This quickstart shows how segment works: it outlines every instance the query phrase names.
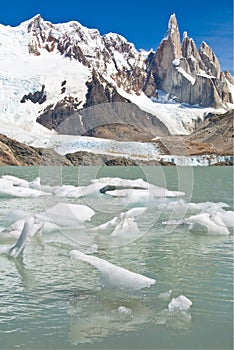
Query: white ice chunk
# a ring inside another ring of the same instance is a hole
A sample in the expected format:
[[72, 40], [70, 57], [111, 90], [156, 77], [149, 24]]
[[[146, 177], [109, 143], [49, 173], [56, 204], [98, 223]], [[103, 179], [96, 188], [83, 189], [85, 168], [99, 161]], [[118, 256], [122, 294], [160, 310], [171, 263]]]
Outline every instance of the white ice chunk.
[[57, 224], [60, 225], [65, 225], [69, 223], [80, 222], [88, 221], [89, 220], [93, 217], [95, 213], [92, 209], [87, 206], [83, 205], [64, 203], [59, 203], [54, 206], [46, 210], [47, 215]]
[[233, 227], [233, 212], [227, 212], [227, 214], [226, 214], [222, 212], [216, 212], [208, 213], [204, 212], [199, 214], [191, 216], [187, 219], [186, 218], [186, 222], [190, 224], [189, 228], [192, 232], [193, 231], [199, 230], [199, 226], [202, 227], [206, 228], [208, 234], [219, 235], [229, 235], [230, 233], [227, 226]]
[[103, 287], [108, 287], [132, 290], [138, 290], [143, 288], [148, 287], [156, 283], [156, 280], [147, 277], [118, 266], [111, 263], [103, 259], [90, 255], [86, 255], [77, 250], [72, 250], [70, 253], [71, 257], [80, 260], [87, 262], [97, 268], [101, 273], [101, 279]]
[[116, 226], [114, 230], [111, 234], [111, 237], [126, 238], [130, 239], [130, 236], [136, 238], [141, 236], [142, 234], [138, 228], [137, 224], [134, 220], [134, 218], [128, 218], [124, 217]]
[[13, 182], [11, 183], [15, 186], [19, 186], [24, 187], [26, 188], [29, 187], [29, 183], [28, 181], [14, 176], [8, 175], [4, 175], [3, 174], [2, 179], [8, 180], [6, 181]]
[[183, 295], [181, 295], [176, 298], [173, 298], [169, 304], [168, 307], [169, 311], [178, 312], [184, 311], [187, 312], [190, 308], [192, 304], [192, 301], [188, 298]]
[[54, 190], [54, 192], [57, 197], [77, 198], [88, 196], [95, 196], [100, 195], [100, 194], [99, 190], [106, 185], [102, 184], [94, 183], [96, 184], [91, 184], [87, 186], [81, 186], [77, 187], [70, 185], [64, 185], [60, 187], [58, 185]]
[[116, 227], [116, 225], [120, 222], [120, 218], [118, 217], [114, 217], [113, 219], [105, 223], [91, 229], [89, 230], [92, 231], [98, 231], [105, 230], [107, 229]]
[[133, 208], [129, 209], [125, 214], [124, 212], [124, 215], [126, 218], [131, 218], [139, 216], [143, 214], [147, 209], [146, 207], [135, 207], [137, 208]]
[[0, 179], [0, 196], [3, 195], [14, 197], [35, 197], [33, 198], [50, 195], [50, 193], [48, 193], [38, 190], [34, 189], [30, 189], [28, 186], [28, 182], [24, 180], [20, 179], [10, 176], [5, 176], [1, 178]]
[[166, 188], [157, 186], [149, 183], [141, 179], [132, 180], [117, 178], [104, 178], [92, 180], [95, 183], [102, 183], [104, 187], [110, 187], [105, 193], [114, 197], [120, 197], [124, 198], [131, 203], [145, 203], [149, 202], [154, 201], [156, 197], [174, 197], [181, 196], [185, 194], [184, 192], [176, 191], [171, 191]]
[[[52, 193], [53, 195], [54, 191], [59, 187], [55, 186], [45, 185], [41, 185], [41, 182], [39, 177], [37, 178], [31, 182], [29, 183], [29, 187], [33, 189], [34, 189], [45, 192], [50, 193]], [[60, 186], [59, 188], [61, 188]]]
[[[28, 216], [29, 218], [29, 214], [23, 217], [23, 218], [16, 221], [8, 227], [3, 229], [1, 233], [0, 234], [0, 241], [5, 241], [11, 239], [18, 239], [24, 226], [25, 220]], [[39, 222], [43, 222], [44, 224], [42, 229], [42, 233], [51, 233], [51, 232], [59, 230], [59, 226], [53, 223], [47, 221], [50, 219], [45, 215], [43, 214], [36, 214], [35, 217]]]
[[[144, 207], [138, 207], [136, 208], [132, 208], [130, 209], [126, 212], [121, 212], [120, 214], [109, 221], [96, 227], [91, 229], [91, 231], [95, 231], [104, 230], [111, 228], [116, 228], [119, 224], [123, 223], [124, 220], [133, 218], [138, 216], [145, 212], [148, 209]], [[133, 223], [133, 220], [132, 221]]]
[[221, 220], [221, 225], [223, 224], [228, 227], [234, 227], [234, 212], [232, 211], [225, 211], [223, 212], [219, 212], [218, 215], [213, 214], [213, 219], [217, 224], [216, 218], [220, 217], [219, 218], [220, 222]]
[[123, 306], [119, 306], [117, 310], [113, 310], [112, 312], [116, 315], [116, 317], [115, 321], [119, 321], [130, 322], [133, 320], [133, 313], [131, 309], [127, 307]]

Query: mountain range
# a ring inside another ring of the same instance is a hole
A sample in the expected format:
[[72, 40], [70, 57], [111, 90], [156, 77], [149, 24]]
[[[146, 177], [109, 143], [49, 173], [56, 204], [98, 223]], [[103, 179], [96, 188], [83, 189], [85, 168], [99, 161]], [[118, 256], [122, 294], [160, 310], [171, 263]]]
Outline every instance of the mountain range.
[[[16, 27], [0, 25], [0, 116], [1, 120], [0, 133], [27, 145], [37, 147], [51, 147], [51, 139], [56, 138], [57, 144], [63, 142], [57, 135], [82, 135], [86, 137], [94, 137], [143, 142], [166, 138], [172, 135], [188, 135], [192, 133], [191, 140], [196, 141], [196, 128], [203, 129], [203, 123], [208, 128], [207, 118], [212, 114], [216, 116], [234, 110], [234, 79], [230, 72], [221, 70], [219, 61], [212, 49], [203, 41], [199, 49], [185, 31], [181, 39], [175, 14], [169, 18], [168, 28], [165, 35], [156, 51], [139, 51], [121, 35], [111, 33], [101, 36], [97, 29], [89, 29], [74, 21], [60, 24], [53, 24], [44, 20], [38, 15]], [[229, 129], [232, 118], [228, 117]], [[203, 139], [200, 131], [199, 142]], [[229, 132], [229, 144], [232, 136]]]

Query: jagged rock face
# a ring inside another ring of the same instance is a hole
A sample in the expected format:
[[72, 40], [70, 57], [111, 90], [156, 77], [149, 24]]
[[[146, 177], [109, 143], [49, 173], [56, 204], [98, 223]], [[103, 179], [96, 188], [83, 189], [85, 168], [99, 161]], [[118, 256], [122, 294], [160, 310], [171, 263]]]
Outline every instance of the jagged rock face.
[[200, 49], [199, 52], [201, 59], [204, 64], [206, 73], [214, 76], [218, 79], [220, 79], [220, 72], [221, 74], [220, 64], [217, 57], [216, 56], [211, 48], [204, 42], [203, 41]]
[[45, 85], [42, 85], [42, 87], [41, 91], [37, 91], [34, 93], [30, 93], [26, 95], [24, 95], [20, 102], [23, 103], [24, 103], [29, 100], [35, 104], [36, 103], [43, 104], [46, 100]]
[[98, 74], [93, 70], [92, 76], [92, 80], [88, 82], [87, 83], [88, 91], [86, 97], [86, 103], [84, 104], [84, 108], [86, 108], [103, 103], [118, 102], [123, 102], [130, 103], [130, 101], [121, 96], [114, 87]]
[[172, 74], [173, 67], [172, 63], [175, 59], [179, 60], [182, 56], [182, 52], [180, 42], [180, 37], [179, 33], [178, 26], [175, 15], [171, 15], [168, 26], [168, 30], [164, 38], [160, 44], [154, 57], [151, 64], [150, 71], [152, 70], [155, 81], [155, 88], [163, 89], [166, 93], [170, 88], [170, 81]]
[[[90, 135], [95, 136], [94, 129], [111, 124], [119, 124], [127, 126], [132, 125], [142, 130], [148, 131], [148, 136], [152, 132], [152, 137], [159, 136], [164, 136], [169, 134], [167, 127], [156, 117], [146, 112], [142, 111], [139, 107], [120, 95], [115, 88], [97, 73], [93, 69], [92, 79], [87, 83], [88, 89], [86, 96], [86, 102], [82, 108], [80, 108], [80, 102], [71, 98], [65, 98], [55, 105], [48, 106], [36, 121], [48, 128], [56, 130], [59, 134], [84, 135]], [[131, 126], [129, 132], [128, 138], [131, 138]]]
[[[182, 43], [180, 41], [180, 35], [176, 17], [174, 13], [170, 18], [166, 34], [155, 53], [151, 53], [147, 59], [130, 43], [120, 35], [111, 33], [101, 36], [98, 30], [86, 28], [76, 22], [54, 25], [49, 22], [45, 22], [40, 16], [35, 17], [28, 25], [28, 31], [31, 36], [31, 40], [28, 46], [29, 54], [40, 55], [44, 49], [50, 52], [56, 52], [68, 58], [77, 60], [90, 69], [94, 69], [105, 78], [111, 78], [114, 84], [128, 93], [134, 93], [138, 95], [143, 92], [149, 97], [156, 97], [158, 89], [175, 96], [179, 102], [185, 102], [191, 104], [200, 104], [204, 106], [219, 106], [223, 103], [232, 102], [226, 80], [231, 80], [222, 75], [219, 62], [212, 49], [204, 41], [198, 51], [194, 41], [184, 33]], [[100, 95], [92, 99], [94, 103], [100, 103]], [[102, 103], [108, 100], [104, 93]]]
[[[212, 49], [204, 42], [203, 42], [199, 51], [192, 39], [188, 37], [186, 31], [184, 34], [182, 44], [180, 44], [180, 36], [177, 21], [175, 15], [172, 15], [169, 21], [168, 30], [165, 36], [155, 54], [148, 67], [149, 74], [154, 77], [154, 87], [162, 90], [176, 97], [177, 101], [181, 102], [185, 102], [189, 104], [198, 104], [202, 106], [210, 106], [217, 107], [229, 102], [233, 103], [225, 77], [220, 68], [220, 64]], [[153, 89], [152, 81], [146, 82], [145, 91], [148, 96]]]
[[233, 85], [234, 85], [234, 78], [229, 71], [224, 71], [224, 73], [223, 73], [225, 78]]
[[60, 101], [54, 106], [55, 105], [50, 105], [46, 107], [46, 108], [40, 115], [37, 119], [37, 122], [41, 124], [51, 130], [53, 129], [55, 130], [68, 118], [78, 113], [79, 107], [81, 103], [77, 98], [70, 97], [66, 97]]
[[187, 36], [187, 33], [184, 33], [183, 37], [182, 46], [182, 55], [186, 60], [188, 64], [190, 72], [191, 73], [195, 73], [199, 71], [199, 68], [204, 69], [204, 66], [202, 62], [198, 51], [195, 43], [192, 39]]
[[192, 141], [201, 142], [208, 142], [212, 144], [215, 148], [217, 153], [222, 154], [229, 155], [233, 155], [233, 148], [234, 144], [233, 143], [234, 131], [233, 127], [234, 109], [224, 114], [217, 114], [209, 113], [204, 120], [191, 135], [188, 136], [188, 140]]
[[88, 29], [76, 22], [70, 22], [65, 25], [53, 25], [49, 22], [45, 22], [40, 16], [36, 16], [28, 26], [28, 31], [32, 36], [31, 40], [28, 46], [30, 54], [40, 55], [42, 50], [46, 50], [49, 52], [58, 52], [68, 58], [77, 60], [86, 66], [97, 70], [104, 75], [108, 74], [116, 82], [118, 86], [129, 92], [133, 91], [138, 94], [141, 92], [144, 85], [146, 76], [145, 69], [145, 58], [135, 49], [134, 45], [130, 43], [120, 35], [111, 33], [101, 36], [98, 30], [92, 29]]

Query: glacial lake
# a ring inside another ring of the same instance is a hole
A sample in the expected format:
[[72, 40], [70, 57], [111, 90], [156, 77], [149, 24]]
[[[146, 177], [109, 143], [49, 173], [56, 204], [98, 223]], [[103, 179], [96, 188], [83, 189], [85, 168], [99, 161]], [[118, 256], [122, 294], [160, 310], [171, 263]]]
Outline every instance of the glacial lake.
[[[11, 224], [5, 219], [9, 210], [19, 210], [27, 212], [38, 213], [59, 202], [82, 204], [92, 208], [96, 214], [90, 221], [76, 230], [68, 231], [64, 228], [31, 240], [24, 250], [23, 256], [15, 259], [0, 253], [0, 349], [216, 349], [233, 349], [233, 230], [227, 235], [213, 235], [194, 230], [190, 231], [187, 224], [169, 224], [174, 218], [178, 222], [186, 216], [193, 215], [179, 211], [168, 210], [170, 203], [178, 199], [169, 198], [141, 203], [105, 195], [99, 197], [63, 198], [42, 197], [36, 198], [19, 198], [12, 196], [0, 195], [0, 223], [1, 231]], [[185, 191], [184, 201], [193, 203], [222, 202], [229, 206], [221, 210], [233, 210], [233, 171], [231, 167], [105, 167], [101, 168], [85, 167], [44, 168], [32, 167], [0, 167], [0, 175], [11, 175], [31, 181], [40, 176], [42, 184], [60, 186], [64, 184], [74, 186], [89, 184], [90, 179], [105, 177], [132, 179], [142, 178], [150, 183], [165, 187], [170, 191]], [[118, 288], [101, 288], [99, 271], [85, 262], [71, 259], [69, 252], [74, 248], [135, 272], [157, 280], [156, 284], [138, 291], [118, 290]], [[89, 229], [102, 224], [130, 208], [147, 206], [147, 209], [136, 222], [142, 235], [112, 244], [106, 233], [100, 233], [102, 240], [93, 241], [84, 237]], [[192, 300], [192, 305], [187, 312], [168, 312], [169, 301], [181, 295]], [[15, 241], [5, 241], [0, 231], [0, 248]], [[211, 214], [216, 215], [217, 208]]]

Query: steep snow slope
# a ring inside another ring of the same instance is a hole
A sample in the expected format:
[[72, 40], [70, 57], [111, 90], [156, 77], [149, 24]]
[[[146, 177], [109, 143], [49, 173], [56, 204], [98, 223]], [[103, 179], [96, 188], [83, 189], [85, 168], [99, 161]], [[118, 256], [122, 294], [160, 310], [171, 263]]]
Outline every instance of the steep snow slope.
[[11, 132], [11, 128], [15, 129], [18, 128], [28, 131], [37, 132], [38, 128], [42, 134], [44, 131], [47, 135], [48, 131], [36, 122], [37, 114], [43, 109], [44, 105], [34, 104], [30, 101], [23, 103], [20, 102], [24, 95], [29, 93], [33, 93], [40, 90], [45, 84], [46, 102], [52, 104], [61, 99], [61, 84], [66, 78], [66, 83], [67, 95], [76, 95], [80, 101], [84, 102], [87, 89], [85, 84], [90, 75], [89, 69], [77, 61], [66, 59], [60, 55], [50, 54], [45, 50], [41, 56], [33, 56], [28, 53], [28, 44], [31, 38], [30, 34], [27, 31], [28, 22], [26, 22], [15, 28], [0, 26], [0, 64], [1, 68], [0, 77], [0, 108], [1, 128], [0, 132], [7, 131], [8, 136]]

